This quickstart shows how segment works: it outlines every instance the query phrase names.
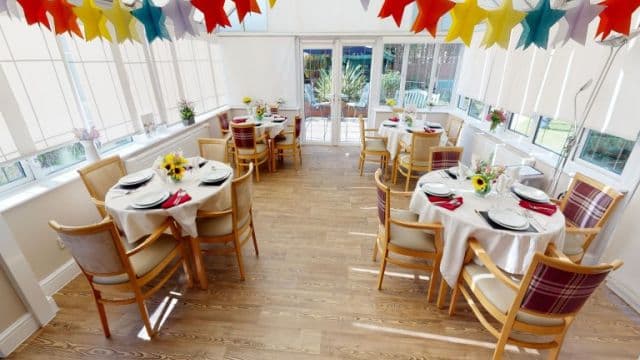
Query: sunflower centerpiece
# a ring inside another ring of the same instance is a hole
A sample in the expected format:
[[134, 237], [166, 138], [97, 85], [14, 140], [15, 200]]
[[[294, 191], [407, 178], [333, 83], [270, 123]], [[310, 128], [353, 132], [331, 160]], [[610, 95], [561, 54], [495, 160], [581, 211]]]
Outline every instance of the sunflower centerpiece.
[[163, 155], [160, 162], [159, 170], [175, 183], [182, 181], [187, 171], [188, 161], [181, 152], [173, 152]]
[[498, 177], [504, 173], [505, 169], [501, 166], [492, 166], [487, 162], [483, 160], [477, 163], [475, 169], [475, 174], [471, 178], [472, 183], [475, 193], [483, 197], [490, 193], [492, 188], [492, 185]]

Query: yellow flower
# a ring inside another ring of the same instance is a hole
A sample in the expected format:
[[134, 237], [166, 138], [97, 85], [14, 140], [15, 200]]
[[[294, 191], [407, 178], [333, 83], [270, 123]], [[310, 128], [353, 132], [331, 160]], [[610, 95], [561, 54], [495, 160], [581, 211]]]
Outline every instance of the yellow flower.
[[482, 192], [483, 192], [487, 189], [487, 185], [488, 185], [486, 180], [483, 176], [479, 175], [474, 175], [471, 180], [472, 180], [472, 184], [475, 191]]
[[245, 105], [249, 105], [252, 101], [252, 98], [247, 96], [244, 96], [242, 100]]

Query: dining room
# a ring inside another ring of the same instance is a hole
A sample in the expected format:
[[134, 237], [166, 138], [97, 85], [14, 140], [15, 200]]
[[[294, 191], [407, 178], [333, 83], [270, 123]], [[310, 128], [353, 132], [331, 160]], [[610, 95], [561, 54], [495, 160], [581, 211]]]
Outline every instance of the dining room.
[[624, 0], [495, 0], [0, 0], [0, 359], [635, 359], [640, 357], [640, 240], [636, 211], [640, 211], [640, 126], [634, 106], [640, 84], [640, 2]]

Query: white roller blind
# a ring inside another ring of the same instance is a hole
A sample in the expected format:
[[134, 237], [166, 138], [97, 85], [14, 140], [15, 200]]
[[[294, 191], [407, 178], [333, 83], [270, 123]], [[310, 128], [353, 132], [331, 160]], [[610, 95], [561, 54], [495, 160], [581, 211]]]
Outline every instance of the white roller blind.
[[470, 47], [465, 50], [463, 57], [462, 69], [460, 76], [459, 93], [475, 99], [483, 100], [489, 75], [490, 67], [488, 51], [480, 46], [481, 36], [475, 36]]
[[517, 42], [522, 31], [521, 27], [519, 26], [512, 31], [510, 46], [510, 55], [507, 60], [505, 74], [505, 80], [503, 86], [504, 96], [500, 105], [507, 110], [513, 112], [522, 113], [526, 115], [531, 115], [524, 112], [525, 99], [529, 85], [533, 62], [532, 60], [535, 55], [535, 47], [533, 46], [525, 50], [520, 49], [516, 49]]
[[223, 70], [224, 66], [223, 62], [222, 47], [218, 44], [213, 42], [209, 42], [209, 51], [211, 60], [212, 72], [215, 82], [215, 89], [217, 100], [218, 105], [226, 104], [227, 102], [226, 78]]
[[153, 91], [153, 84], [150, 77], [149, 64], [146, 59], [144, 53], [143, 44], [132, 42], [124, 42], [120, 47], [120, 51], [134, 102], [138, 114], [146, 114], [153, 113], [155, 119], [159, 119], [160, 115], [156, 103]]
[[535, 111], [540, 114], [554, 118], [559, 118], [567, 120], [573, 119], [565, 113], [560, 114], [561, 105], [566, 101], [572, 101], [567, 95], [566, 89], [568, 78], [568, 71], [571, 67], [574, 59], [574, 47], [569, 44], [550, 51], [550, 56], [548, 69], [544, 77]]
[[495, 105], [500, 104], [503, 97], [503, 87], [505, 76], [505, 68], [509, 52], [499, 47], [494, 47], [491, 51], [491, 59], [490, 76], [488, 80], [485, 98], [486, 103]]
[[523, 107], [522, 107], [521, 112], [525, 114], [533, 114], [536, 110], [541, 91], [542, 85], [549, 62], [550, 58], [550, 53], [544, 50], [534, 47], [534, 54], [531, 60], [530, 71], [525, 91]]
[[180, 100], [180, 94], [179, 85], [176, 74], [177, 70], [174, 65], [173, 58], [171, 51], [171, 43], [164, 41], [155, 41], [150, 44], [150, 52], [156, 68], [158, 80], [159, 81], [163, 100], [169, 123], [179, 121], [179, 114], [177, 108], [178, 101]]

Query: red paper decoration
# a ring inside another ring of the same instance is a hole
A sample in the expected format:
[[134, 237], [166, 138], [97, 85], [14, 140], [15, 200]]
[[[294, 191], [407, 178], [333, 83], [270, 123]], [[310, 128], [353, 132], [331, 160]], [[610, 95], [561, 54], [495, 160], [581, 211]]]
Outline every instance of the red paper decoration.
[[398, 27], [400, 27], [405, 7], [416, 0], [385, 0], [383, 5], [378, 16], [381, 18], [386, 18], [392, 16], [396, 23]]
[[239, 20], [242, 24], [246, 15], [251, 12], [261, 14], [260, 8], [256, 0], [232, 0], [235, 2]]
[[224, 6], [225, 0], [191, 0], [192, 5], [203, 13], [206, 25], [207, 32], [210, 33], [214, 30], [216, 26], [228, 27], [232, 26], [225, 11]]
[[22, 6], [27, 23], [27, 24], [31, 25], [39, 23], [45, 26], [49, 29], [51, 29], [46, 13], [46, 6], [44, 1], [40, 0], [16, 0]]
[[418, 33], [426, 29], [435, 39], [437, 30], [437, 26], [439, 19], [452, 9], [457, 3], [447, 0], [417, 0], [418, 14], [411, 31]]
[[72, 10], [73, 6], [65, 0], [51, 0], [46, 2], [46, 10], [50, 13], [53, 18], [55, 30], [55, 34], [62, 34], [66, 32], [74, 33], [81, 38], [84, 38], [77, 22], [77, 17]]
[[629, 35], [631, 26], [631, 21], [632, 15], [637, 8], [640, 7], [640, 0], [606, 0], [598, 4], [606, 6], [606, 8], [599, 14], [600, 20], [598, 27], [596, 36], [601, 35], [602, 40], [609, 36], [612, 30], [625, 35]]

